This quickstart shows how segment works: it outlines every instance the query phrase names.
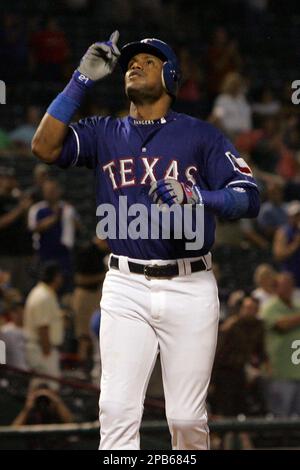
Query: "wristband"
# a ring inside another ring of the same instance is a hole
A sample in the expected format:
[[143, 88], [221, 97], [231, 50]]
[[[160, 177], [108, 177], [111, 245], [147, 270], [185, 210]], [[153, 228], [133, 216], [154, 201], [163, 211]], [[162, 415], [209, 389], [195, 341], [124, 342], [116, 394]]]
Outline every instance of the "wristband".
[[70, 81], [65, 88], [54, 100], [50, 105], [47, 110], [48, 114], [67, 125], [71, 122], [73, 116], [80, 106], [83, 100], [88, 89], [89, 89], [93, 86], [95, 82], [84, 75], [77, 70], [76, 69]]

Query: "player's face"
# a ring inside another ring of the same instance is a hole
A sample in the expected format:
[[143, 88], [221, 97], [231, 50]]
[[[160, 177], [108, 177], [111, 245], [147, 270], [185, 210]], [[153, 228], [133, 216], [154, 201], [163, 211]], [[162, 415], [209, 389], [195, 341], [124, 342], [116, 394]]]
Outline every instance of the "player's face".
[[150, 54], [140, 53], [133, 57], [128, 64], [128, 69], [125, 75], [125, 87], [126, 93], [130, 100], [134, 102], [137, 100], [148, 99], [157, 100], [165, 92], [162, 83], [162, 79], [161, 79], [163, 63], [160, 59]]

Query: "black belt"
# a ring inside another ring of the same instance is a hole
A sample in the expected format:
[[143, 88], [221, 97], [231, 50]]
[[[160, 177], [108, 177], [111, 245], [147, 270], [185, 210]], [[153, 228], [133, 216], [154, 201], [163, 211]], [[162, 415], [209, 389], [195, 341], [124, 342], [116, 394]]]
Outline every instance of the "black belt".
[[[171, 278], [179, 275], [179, 269], [178, 264], [158, 265], [153, 264], [149, 265], [140, 264], [128, 261], [128, 265], [130, 272], [137, 274], [143, 274], [148, 280], [152, 278], [157, 278], [155, 279], [164, 278]], [[190, 262], [191, 268], [192, 273], [200, 271], [211, 270], [207, 268], [207, 267], [203, 259], [198, 259], [200, 260]], [[110, 261], [110, 268], [119, 269], [119, 260], [116, 256], [111, 256]]]

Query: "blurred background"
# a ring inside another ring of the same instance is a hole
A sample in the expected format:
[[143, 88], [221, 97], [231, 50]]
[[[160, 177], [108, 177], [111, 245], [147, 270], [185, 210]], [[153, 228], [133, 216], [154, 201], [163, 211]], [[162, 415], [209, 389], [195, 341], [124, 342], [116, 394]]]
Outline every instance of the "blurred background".
[[[208, 400], [212, 449], [299, 448], [300, 428], [300, 106], [292, 103], [292, 82], [299, 79], [300, 3], [296, 1], [256, 0], [138, 0], [90, 0], [32, 1], [10, 0], [0, 10], [0, 79], [6, 83], [6, 104], [0, 105], [0, 339], [6, 343], [6, 365], [0, 365], [0, 449], [96, 449], [98, 444], [98, 403], [101, 366], [98, 337], [101, 315], [98, 306], [109, 253], [106, 244], [95, 238], [94, 182], [92, 173], [81, 168], [64, 171], [38, 163], [31, 153], [30, 143], [41, 117], [49, 104], [69, 80], [81, 57], [91, 43], [108, 38], [113, 30], [119, 29], [121, 46], [129, 41], [156, 36], [172, 45], [180, 59], [183, 79], [174, 109], [208, 121], [220, 128], [232, 141], [253, 170], [261, 191], [262, 204], [258, 219], [229, 222], [218, 220], [213, 256], [221, 307], [219, 340]], [[160, 367], [158, 362], [148, 389], [142, 431], [142, 448], [169, 449], [170, 441], [165, 419]], [[117, 68], [113, 75], [100, 83], [87, 98], [76, 119], [94, 115], [124, 116], [128, 111], [121, 71]]]

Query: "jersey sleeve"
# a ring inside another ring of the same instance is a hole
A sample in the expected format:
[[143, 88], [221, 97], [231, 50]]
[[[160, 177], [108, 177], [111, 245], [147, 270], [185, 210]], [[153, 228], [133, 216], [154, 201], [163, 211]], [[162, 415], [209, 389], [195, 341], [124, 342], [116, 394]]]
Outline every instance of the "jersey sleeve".
[[253, 177], [251, 169], [245, 161], [239, 154], [231, 142], [222, 134], [216, 130], [209, 137], [209, 138], [202, 142], [203, 147], [202, 152], [203, 158], [200, 170], [203, 178], [206, 182], [210, 190], [216, 190], [233, 187], [252, 187], [257, 188], [257, 185]]
[[78, 122], [70, 124], [68, 133], [65, 139], [62, 151], [58, 159], [53, 163], [61, 168], [76, 167], [74, 166], [85, 167], [92, 169], [96, 167], [97, 159], [97, 140], [101, 127], [102, 117], [93, 117], [89, 118], [83, 119]]

